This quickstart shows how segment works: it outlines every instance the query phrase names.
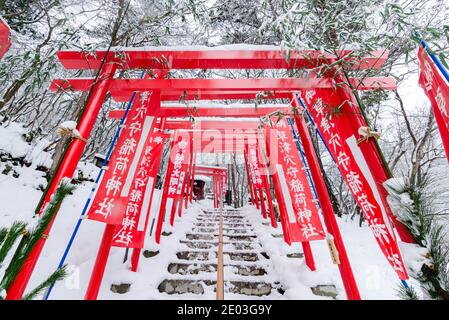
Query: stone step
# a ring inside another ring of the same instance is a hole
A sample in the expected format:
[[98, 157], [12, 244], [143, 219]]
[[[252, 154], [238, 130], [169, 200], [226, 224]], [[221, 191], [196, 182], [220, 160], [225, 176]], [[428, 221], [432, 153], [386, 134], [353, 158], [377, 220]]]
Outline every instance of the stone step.
[[[201, 261], [208, 260], [217, 260], [217, 251], [181, 251], [176, 253], [177, 258], [181, 260], [197, 260]], [[227, 256], [233, 261], [258, 261], [259, 259], [257, 253], [253, 252], [223, 252], [223, 256]]]
[[283, 234], [272, 234], [271, 233], [272, 237], [277, 238], [283, 238], [284, 237]]
[[[232, 224], [224, 222], [223, 221], [223, 226], [225, 227], [234, 228], [238, 228], [253, 227], [249, 224], [242, 224], [240, 223], [236, 224]], [[216, 227], [219, 225], [216, 223], [206, 223], [199, 222], [192, 224], [196, 227]]]
[[113, 293], [123, 294], [129, 292], [131, 285], [130, 283], [121, 283], [117, 284], [111, 284], [110, 289]]
[[[209, 272], [213, 273], [217, 271], [217, 264], [209, 263], [196, 263], [192, 264], [186, 263], [170, 263], [168, 267], [168, 272], [172, 274], [197, 274], [205, 272]], [[246, 276], [262, 276], [266, 274], [266, 270], [262, 267], [258, 266], [228, 265], [224, 265], [224, 269], [232, 269], [234, 273], [239, 275]]]
[[[213, 220], [215, 221], [220, 220], [220, 216], [204, 215], [199, 215], [195, 217], [198, 220]], [[242, 222], [243, 221], [247, 222], [245, 217], [226, 216], [222, 219], [226, 221], [231, 221], [233, 220]]]
[[230, 282], [231, 287], [228, 287], [229, 292], [250, 296], [257, 296], [259, 297], [271, 294], [273, 287], [270, 283], [258, 282], [233, 281]]
[[[197, 218], [202, 218], [215, 219], [219, 219], [220, 217], [220, 215], [218, 213], [217, 215], [213, 214], [199, 214], [198, 216], [197, 214]], [[246, 219], [246, 216], [240, 215], [223, 215], [223, 218], [226, 219], [237, 219], [241, 220]]]
[[206, 212], [208, 211], [204, 211], [199, 213], [199, 214], [212, 215], [221, 215], [219, 214], [226, 215], [243, 215], [245, 214], [240, 211], [224, 211], [222, 212], [218, 211]]
[[[226, 220], [234, 219], [238, 219], [240, 220], [245, 218], [244, 216], [234, 215], [223, 215], [223, 219]], [[200, 214], [196, 217], [200, 218], [217, 219], [221, 218], [220, 217], [220, 215], [212, 215], [214, 214], [206, 215]]]
[[[212, 218], [198, 217], [197, 220], [197, 222], [202, 223], [216, 223], [220, 222], [220, 218]], [[223, 219], [223, 223], [234, 224], [247, 224], [247, 221], [244, 219]]]
[[155, 251], [148, 250], [144, 250], [143, 253], [142, 253], [145, 258], [150, 258], [155, 256], [159, 254], [159, 250]]
[[334, 299], [338, 296], [338, 292], [335, 286], [336, 285], [319, 285], [311, 288], [313, 294], [320, 296], [330, 297]]
[[[254, 230], [242, 229], [237, 229], [223, 228], [223, 235], [229, 235], [233, 236], [238, 235], [245, 235], [250, 234], [254, 235]], [[192, 233], [209, 233], [218, 234], [218, 228], [192, 228]]]
[[[198, 223], [206, 223], [213, 224], [216, 226], [218, 226], [220, 222], [220, 219], [209, 219], [199, 218], [195, 221]], [[223, 224], [240, 224], [247, 225], [248, 227], [247, 221], [246, 221], [243, 219], [236, 220], [236, 219], [229, 220], [227, 219], [223, 219]]]
[[[237, 234], [246, 234], [250, 232], [254, 233], [254, 230], [248, 229], [244, 229], [224, 228], [223, 226], [223, 233], [226, 234], [234, 235]], [[211, 228], [199, 227], [195, 227], [191, 229], [193, 233], [214, 233], [214, 234], [218, 233], [218, 228]]]
[[221, 211], [225, 213], [232, 212], [243, 212], [240, 210], [227, 210], [216, 209], [212, 210], [202, 210], [200, 211], [208, 213], [210, 212], [214, 213], [215, 212], [221, 212]]
[[211, 216], [221, 216], [219, 215], [228, 216], [237, 216], [241, 217], [245, 215], [239, 212], [222, 212], [224, 213], [216, 212], [202, 212], [198, 214], [200, 215]]
[[[199, 294], [204, 294], [204, 286], [213, 286], [215, 292], [216, 281], [208, 280], [167, 279], [166, 279], [159, 284], [158, 288], [159, 292], [164, 292], [168, 294], [184, 294], [188, 293]], [[225, 281], [224, 285], [225, 287], [225, 294], [228, 292], [249, 296], [256, 296], [260, 297], [271, 294], [273, 287], [270, 283], [260, 282], [232, 281]]]
[[[186, 239], [189, 240], [213, 240], [219, 236], [215, 234], [190, 233], [186, 233]], [[251, 242], [254, 238], [255, 240], [256, 236], [248, 235], [238, 235], [240, 236], [234, 235], [223, 235], [223, 240], [231, 241], [244, 241]]]
[[[159, 284], [158, 289], [160, 293], [164, 292], [168, 294], [184, 294], [188, 293], [197, 294], [204, 294], [204, 289], [203, 285], [206, 285], [206, 283], [202, 281], [192, 280], [167, 279], [166, 279]], [[209, 285], [213, 285], [211, 282]]]
[[[257, 238], [257, 234], [253, 233], [240, 233], [242, 234], [236, 233], [231, 233], [223, 232], [223, 237], [242, 237]], [[214, 232], [197, 232], [193, 231], [193, 230], [189, 232], [190, 234], [207, 235], [211, 235], [218, 236], [219, 234], [218, 229]]]
[[[213, 247], [217, 247], [218, 245], [218, 241], [208, 241], [180, 240], [180, 243], [185, 243], [188, 248], [195, 249], [209, 249]], [[255, 244], [250, 242], [247, 243], [243, 242], [232, 242], [224, 241], [223, 244], [226, 248], [226, 246], [231, 246], [236, 250], [254, 250], [255, 248]]]

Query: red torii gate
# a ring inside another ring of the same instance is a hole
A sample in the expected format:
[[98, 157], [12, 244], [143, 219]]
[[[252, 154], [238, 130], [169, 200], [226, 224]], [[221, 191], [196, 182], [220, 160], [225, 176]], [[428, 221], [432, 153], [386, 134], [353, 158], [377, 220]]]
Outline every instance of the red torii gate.
[[11, 31], [9, 27], [3, 18], [0, 17], [0, 59], [3, 58], [4, 54], [8, 51], [11, 46], [11, 44], [10, 35]]
[[199, 166], [195, 166], [195, 173], [193, 178], [197, 175], [212, 176], [213, 193], [214, 197], [214, 208], [219, 208], [219, 201], [222, 201], [222, 198], [224, 190], [225, 182], [227, 178], [227, 168], [217, 167]]
[[[267, 211], [270, 216], [271, 225], [275, 228], [277, 227], [272, 198], [271, 196], [269, 179], [267, 177], [269, 173], [266, 167], [261, 167], [263, 172], [262, 177], [261, 186], [255, 187], [254, 178], [250, 172], [247, 147], [248, 142], [257, 143], [259, 134], [260, 121], [246, 121], [198, 120], [193, 123], [187, 120], [166, 120], [164, 129], [182, 130], [184, 132], [200, 134], [194, 139], [199, 143], [194, 144], [194, 150], [198, 153], [243, 153], [244, 157], [248, 183], [252, 203], [260, 210], [264, 219], [267, 219]], [[315, 263], [309, 242], [302, 242], [306, 263], [311, 270], [315, 270]], [[281, 185], [279, 180], [273, 179], [273, 184], [278, 195], [282, 195]], [[220, 194], [220, 188], [214, 180], [214, 195]], [[176, 205], [172, 206], [171, 223], [173, 222]], [[210, 141], [208, 135], [204, 138], [203, 133], [210, 134], [210, 130], [214, 133], [209, 136], [215, 138]], [[163, 195], [162, 206], [164, 211], [167, 197]], [[282, 224], [284, 229], [286, 224], [285, 218], [281, 215]], [[214, 196], [214, 207], [218, 209], [218, 202]], [[290, 237], [284, 234], [286, 242], [291, 243]], [[195, 175], [199, 172], [195, 165]], [[209, 148], [209, 144], [214, 145]], [[267, 199], [265, 203], [265, 194]], [[205, 175], [210, 172], [206, 171]], [[264, 136], [263, 140], [267, 140]], [[161, 230], [159, 227], [159, 234]]]
[[[155, 70], [184, 69], [311, 69], [340, 60], [348, 62], [352, 69], [379, 68], [387, 58], [387, 51], [375, 51], [368, 57], [359, 59], [352, 56], [352, 51], [340, 51], [337, 56], [317, 51], [290, 52], [290, 58], [287, 62], [281, 49], [257, 49], [251, 50], [134, 50], [98, 51], [94, 54], [70, 50], [58, 52], [58, 57], [66, 69], [95, 69], [99, 70], [97, 79], [74, 79], [54, 80], [51, 86], [52, 90], [68, 90], [91, 91], [77, 129], [83, 137], [89, 137], [105, 97], [108, 92], [118, 101], [125, 101], [130, 99], [134, 92], [152, 91], [161, 101], [193, 100], [231, 99], [268, 98], [292, 98], [292, 92], [313, 89], [332, 91], [344, 84], [345, 80], [327, 78], [251, 79], [162, 79], [113, 79], [117, 69], [151, 69]], [[341, 262], [339, 266], [349, 300], [360, 298], [334, 215], [330, 201], [308, 133], [302, 119], [296, 114], [294, 116], [318, 195], [327, 229], [334, 239]], [[41, 208], [41, 212], [64, 177], [72, 177], [85, 146], [85, 142], [75, 138], [71, 143], [58, 171], [50, 184]], [[40, 239], [7, 293], [7, 299], [19, 299], [23, 293], [45, 242], [45, 238]], [[393, 78], [381, 78], [349, 79], [349, 84], [360, 90], [370, 90], [379, 88], [392, 89], [397, 88]], [[166, 110], [160, 106], [153, 106], [149, 112], [156, 116], [184, 116], [179, 107], [174, 110]], [[387, 174], [379, 161], [370, 165], [380, 166], [380, 170], [372, 169], [375, 181], [380, 186]], [[227, 116], [227, 109], [222, 109], [222, 113], [216, 110], [199, 111], [205, 116]], [[362, 147], [371, 152], [379, 158], [378, 152], [372, 141]], [[403, 239], [407, 240], [408, 234], [396, 220], [395, 225]], [[241, 110], [234, 113], [235, 116], [251, 116], [250, 110]], [[49, 234], [52, 222], [44, 233]], [[252, 116], [262, 116], [256, 110]], [[121, 111], [116, 111], [115, 118], [119, 115]]]

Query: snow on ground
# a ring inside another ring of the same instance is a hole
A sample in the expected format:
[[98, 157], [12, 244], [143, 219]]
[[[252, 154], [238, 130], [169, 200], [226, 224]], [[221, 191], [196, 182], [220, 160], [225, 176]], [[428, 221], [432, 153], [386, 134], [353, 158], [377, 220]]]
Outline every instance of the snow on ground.
[[[193, 219], [201, 208], [211, 208], [211, 201], [206, 200], [200, 203], [195, 203], [183, 214], [182, 218], [176, 218], [172, 236], [162, 238], [162, 245], [159, 249], [153, 243], [146, 246], [151, 250], [160, 250], [160, 254], [148, 259], [141, 257], [138, 273], [128, 272], [128, 265], [123, 263], [124, 249], [112, 248], [103, 283], [100, 290], [99, 299], [198, 299], [197, 295], [173, 295], [161, 294], [157, 289], [158, 285], [167, 275], [167, 265], [175, 259], [175, 254], [179, 249], [179, 239], [183, 237], [186, 231], [191, 229]], [[290, 259], [285, 257], [286, 253], [302, 251], [296, 244], [289, 248], [281, 238], [273, 238], [270, 233], [279, 233], [280, 229], [273, 231], [270, 226], [262, 225], [260, 213], [252, 207], [246, 207], [245, 211], [248, 218], [255, 227], [263, 247], [271, 258], [272, 266], [280, 281], [286, 288], [285, 299], [323, 299], [312, 294], [309, 287], [319, 284], [335, 284], [340, 294], [339, 299], [345, 298], [337, 267], [332, 264], [325, 241], [312, 242], [312, 246], [318, 271], [310, 272], [300, 259]], [[377, 247], [368, 227], [359, 228], [357, 224], [339, 219], [339, 223], [344, 237], [363, 299], [397, 299], [395, 292], [398, 281], [395, 275]], [[68, 259], [73, 275], [58, 283], [52, 293], [51, 299], [82, 299], [84, 295], [104, 228], [101, 223], [85, 220], [82, 225]], [[36, 267], [36, 271], [31, 279], [29, 288], [34, 287], [55, 269], [92, 186], [92, 182], [83, 182], [63, 204], [41, 257]], [[20, 207], [21, 217], [31, 215], [41, 193], [34, 189], [32, 185], [5, 177], [0, 185], [0, 201], [5, 204], [1, 209], [0, 224], [3, 225], [10, 222]], [[126, 294], [114, 294], [109, 290], [111, 283], [132, 283], [132, 290]], [[206, 292], [205, 298], [213, 299], [215, 294]], [[26, 174], [24, 180], [32, 178], [32, 174]]]
[[[161, 251], [156, 257], [148, 258], [141, 257], [138, 272], [134, 273], [128, 270], [128, 263], [122, 264], [125, 250], [121, 248], [112, 248], [103, 283], [100, 290], [99, 299], [190, 299], [207, 298], [214, 299], [214, 293], [207, 291], [201, 298], [194, 294], [181, 296], [162, 294], [157, 289], [159, 283], [168, 275], [167, 268], [168, 264], [175, 260], [175, 254], [180, 248], [179, 241], [192, 226], [193, 220], [201, 209], [212, 207], [212, 201], [207, 200], [191, 205], [181, 218], [177, 217], [175, 221], [175, 227], [165, 229], [174, 233], [170, 236], [163, 236], [160, 247], [154, 244], [152, 240], [147, 241], [146, 249]], [[287, 258], [285, 254], [293, 252], [302, 252], [299, 245], [286, 246], [281, 238], [275, 238], [270, 234], [281, 233], [280, 227], [276, 230], [262, 223], [260, 212], [250, 206], [241, 209], [253, 226], [263, 248], [271, 258], [268, 268], [274, 280], [280, 281], [287, 291], [283, 296], [276, 292], [267, 298], [286, 299], [326, 299], [312, 294], [309, 287], [319, 284], [335, 284], [339, 293], [338, 299], [346, 299], [337, 266], [333, 265], [325, 241], [312, 241], [312, 247], [318, 271], [312, 272], [305, 266], [302, 259]], [[0, 139], [0, 151], [7, 150], [16, 157], [29, 157], [33, 163], [29, 166], [13, 166], [19, 176], [0, 174], [0, 226], [8, 226], [15, 220], [33, 221], [33, 213], [46, 183], [42, 172], [35, 170], [38, 163], [48, 162], [49, 154], [42, 151], [44, 142], [32, 145], [25, 142], [21, 136], [24, 130], [14, 125], [6, 129], [0, 126], [0, 135], [8, 140]], [[341, 230], [359, 287], [363, 299], [398, 299], [396, 291], [400, 282], [379, 249], [369, 228], [365, 226], [360, 228], [357, 223], [346, 219], [338, 219]], [[104, 224], [86, 219], [82, 224], [67, 261], [73, 273], [67, 279], [57, 283], [50, 299], [83, 299], [104, 229]], [[56, 268], [92, 187], [93, 182], [83, 181], [77, 188], [63, 203], [29, 285], [28, 290], [34, 287], [48, 276]], [[132, 283], [131, 292], [124, 294], [114, 294], [109, 290], [112, 283]], [[81, 163], [79, 167], [85, 178], [94, 179], [99, 169], [89, 163]], [[160, 190], [156, 190], [155, 199], [156, 203], [152, 208], [150, 220], [155, 217]], [[416, 250], [401, 244], [404, 253], [408, 256], [416, 255]], [[6, 163], [0, 162], [0, 173], [5, 167]]]
[[[270, 233], [282, 234], [280, 225], [275, 231], [271, 226], [262, 224], [259, 211], [251, 206], [246, 209], [251, 213], [251, 221], [255, 225], [261, 241], [274, 263], [274, 267], [281, 276], [281, 282], [286, 286], [285, 299], [320, 299], [312, 294], [309, 288], [318, 285], [335, 284], [339, 293], [338, 299], [347, 299], [337, 266], [333, 264], [326, 241], [312, 241], [311, 245], [317, 269], [316, 271], [312, 271], [305, 265], [304, 260], [287, 258], [285, 254], [302, 252], [301, 244], [286, 245], [282, 238], [273, 238]], [[399, 299], [396, 292], [400, 284], [399, 280], [380, 250], [368, 225], [358, 226], [358, 221], [354, 221], [344, 218], [337, 218], [338, 223], [347, 251], [359, 289], [362, 299]], [[410, 255], [415, 254], [415, 250], [405, 243], [401, 244], [410, 251]]]

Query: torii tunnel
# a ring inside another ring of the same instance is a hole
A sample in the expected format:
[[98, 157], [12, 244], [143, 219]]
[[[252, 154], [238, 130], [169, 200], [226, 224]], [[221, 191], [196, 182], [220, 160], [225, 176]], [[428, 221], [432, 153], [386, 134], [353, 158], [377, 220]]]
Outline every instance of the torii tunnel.
[[[286, 243], [301, 242], [304, 251], [306, 263], [311, 271], [316, 269], [309, 241], [328, 241], [332, 260], [338, 266], [348, 299], [361, 299], [318, 160], [318, 155], [311, 141], [308, 125], [319, 133], [369, 224], [382, 251], [402, 281], [408, 278], [396, 240], [395, 232], [406, 242], [413, 241], [408, 231], [393, 215], [386, 200], [387, 193], [382, 184], [389, 176], [373, 135], [361, 133], [360, 128], [369, 128], [359, 109], [353, 90], [396, 89], [396, 81], [390, 77], [345, 78], [335, 64], [342, 61], [352, 70], [378, 69], [388, 58], [388, 51], [375, 51], [369, 57], [355, 58], [352, 51], [342, 51], [335, 55], [318, 51], [291, 51], [287, 61], [281, 49], [267, 50], [256, 46], [240, 50], [223, 50], [219, 48], [163, 49], [127, 48], [89, 53], [75, 50], [59, 51], [57, 57], [66, 70], [97, 70], [96, 77], [54, 79], [49, 89], [56, 92], [74, 91], [89, 92], [88, 100], [77, 127], [81, 136], [88, 140], [108, 92], [116, 102], [129, 102], [126, 109], [114, 110], [109, 113], [110, 118], [120, 120], [118, 140], [87, 214], [88, 219], [104, 222], [105, 229], [85, 299], [97, 298], [111, 246], [133, 248], [132, 270], [137, 270], [141, 247], [146, 240], [145, 234], [149, 219], [157, 220], [155, 240], [158, 244], [167, 211], [172, 225], [177, 211], [179, 216], [192, 200], [193, 181], [196, 174], [213, 176], [214, 204], [217, 209], [223, 201], [227, 172], [225, 168], [208, 168], [196, 163], [196, 155], [202, 153], [236, 153], [244, 155], [250, 200], [261, 212], [261, 219], [267, 219], [274, 228], [280, 222]], [[170, 78], [169, 71], [184, 69], [286, 69], [304, 69], [312, 72], [312, 76], [305, 78], [240, 78], [236, 79]], [[84, 139], [73, 139], [41, 206], [41, 213], [63, 178], [72, 177], [86, 145]], [[137, 216], [143, 221], [143, 230], [123, 240], [119, 233], [126, 230], [121, 221], [127, 216], [133, 187], [138, 180], [138, 172], [144, 172], [146, 181], [137, 185], [145, 195]], [[37, 244], [7, 293], [7, 299], [21, 299], [45, 242], [43, 237]], [[161, 162], [163, 142], [169, 139], [170, 155], [163, 184], [163, 197], [156, 217], [149, 217], [156, 176]], [[241, 104], [238, 100], [257, 99], [286, 99], [284, 104]], [[148, 70], [144, 78], [117, 78], [121, 70]], [[331, 66], [324, 77], [313, 76], [312, 71], [324, 65]], [[117, 205], [115, 211], [105, 211], [114, 199]], [[115, 182], [121, 173], [124, 182], [121, 186]], [[219, 100], [236, 100], [234, 104], [225, 104]], [[129, 156], [124, 163], [117, 155]], [[170, 209], [166, 198], [172, 199]], [[51, 224], [44, 234], [50, 234]]]

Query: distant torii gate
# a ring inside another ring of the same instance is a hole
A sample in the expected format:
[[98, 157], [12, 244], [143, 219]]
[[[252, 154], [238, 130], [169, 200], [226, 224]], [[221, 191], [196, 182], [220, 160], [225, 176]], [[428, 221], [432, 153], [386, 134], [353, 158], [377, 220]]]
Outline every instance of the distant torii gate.
[[[334, 255], [341, 273], [343, 283], [349, 299], [361, 299], [359, 294], [320, 168], [303, 118], [299, 115], [299, 111], [307, 115], [319, 131], [363, 212], [367, 218], [381, 248], [401, 279], [406, 279], [407, 275], [390, 226], [391, 218], [402, 239], [410, 241], [411, 237], [407, 231], [393, 216], [386, 202], [386, 193], [382, 186], [388, 175], [371, 135], [363, 135], [354, 146], [353, 139], [361, 135], [360, 129], [367, 124], [361, 116], [349, 86], [358, 90], [395, 89], [397, 85], [392, 77], [368, 77], [361, 80], [353, 78], [343, 79], [336, 69], [326, 77], [259, 79], [166, 79], [167, 70], [181, 69], [313, 69], [322, 65], [343, 61], [354, 70], [378, 68], [387, 60], [387, 51], [376, 51], [366, 58], [355, 58], [350, 50], [338, 52], [338, 56], [318, 51], [291, 51], [287, 62], [283, 51], [278, 48], [260, 50], [257, 46], [246, 50], [196, 49], [180, 50], [122, 49], [89, 53], [83, 51], [67, 50], [58, 52], [58, 57], [65, 69], [89, 69], [98, 70], [97, 77], [84, 79], [59, 79], [52, 82], [50, 89], [54, 91], [65, 91], [72, 90], [89, 92], [89, 97], [77, 128], [81, 136], [88, 138], [95, 123], [106, 94], [110, 93], [116, 101], [130, 101], [139, 93], [142, 108], [146, 108], [147, 117], [160, 119], [159, 130], [165, 130], [170, 124], [166, 117], [184, 117], [188, 116], [205, 117], [264, 117], [278, 111], [289, 112], [290, 106], [260, 107], [252, 111], [247, 107], [197, 108], [190, 110], [179, 105], [175, 106], [162, 106], [163, 101], [233, 100], [258, 98], [262, 99], [289, 98], [292, 102], [292, 108], [297, 110], [290, 115], [295, 121], [317, 196], [330, 241], [335, 242]], [[71, 143], [57, 173], [50, 183], [39, 211], [41, 212], [64, 177], [72, 177], [84, 150], [85, 142], [75, 138]], [[7, 299], [20, 299], [24, 291], [47, 237], [40, 239], [7, 293]], [[275, 185], [281, 221], [294, 221], [299, 218], [287, 200], [289, 186], [282, 180], [286, 177], [282, 174]], [[157, 78], [133, 79], [114, 79], [116, 70], [145, 69], [153, 70]], [[97, 270], [99, 275], [92, 279], [85, 299], [96, 299], [106, 260], [102, 259], [104, 264]], [[107, 224], [102, 246], [108, 247], [114, 228]], [[247, 143], [252, 153], [263, 153], [262, 149]], [[113, 111], [110, 116], [124, 118], [124, 111]], [[174, 192], [184, 191], [188, 183], [180, 185], [179, 189], [166, 187]], [[288, 242], [291, 236], [283, 223], [284, 236]], [[193, 168], [194, 152], [190, 152], [189, 168]], [[185, 150], [184, 140], [175, 140], [181, 144], [177, 150]], [[302, 168], [289, 167], [290, 173], [299, 172]], [[280, 132], [287, 129], [279, 127], [286, 122], [280, 121], [277, 126]], [[253, 187], [253, 201], [258, 204], [257, 196]], [[226, 123], [220, 130], [229, 130], [230, 123]], [[195, 172], [183, 169], [187, 175], [194, 176]], [[268, 163], [266, 168], [270, 170], [270, 176], [274, 174]], [[209, 130], [217, 129], [214, 124], [210, 125]], [[251, 182], [256, 173], [247, 177]], [[44, 234], [49, 234], [52, 222]], [[285, 142], [282, 151], [288, 152]], [[264, 204], [264, 198], [260, 195], [259, 200]], [[173, 151], [175, 139], [170, 143]], [[284, 140], [283, 136], [278, 135], [277, 139]], [[295, 182], [294, 187], [299, 190], [299, 185]], [[152, 99], [148, 105], [148, 94]], [[248, 156], [245, 150], [246, 162]]]
[[[223, 194], [225, 190], [227, 175], [227, 168], [217, 167], [195, 166], [195, 175], [201, 175], [208, 176], [212, 177], [212, 181], [214, 200], [214, 208], [219, 208], [219, 202], [222, 201]], [[193, 180], [194, 178], [196, 176], [193, 176]]]

